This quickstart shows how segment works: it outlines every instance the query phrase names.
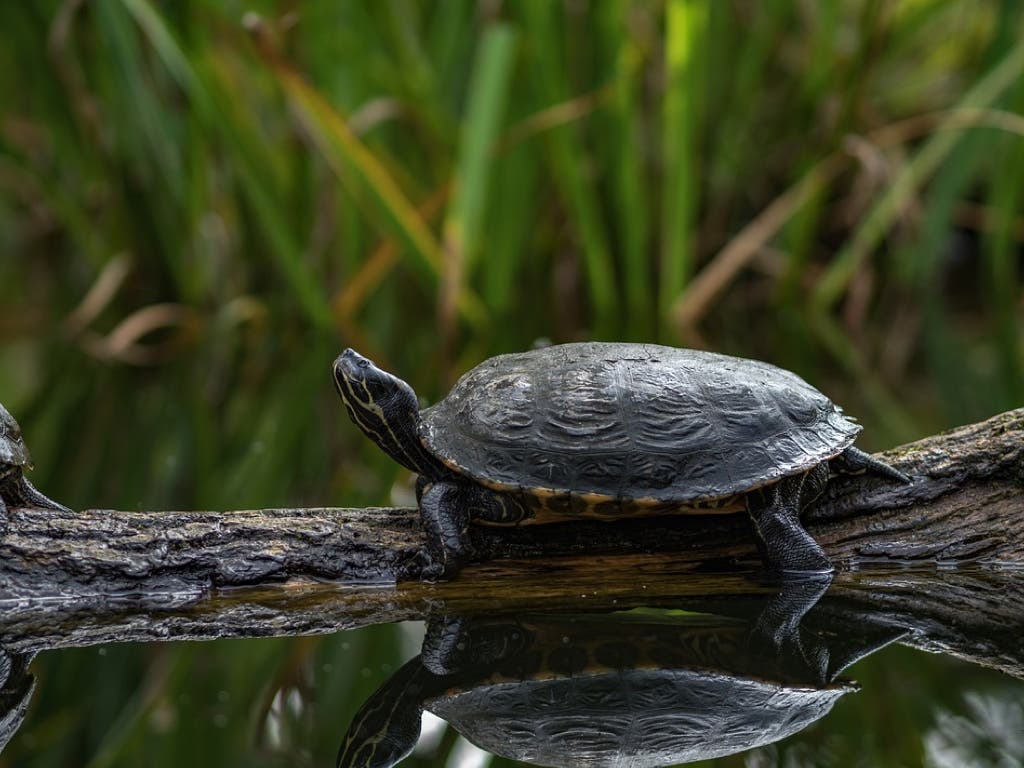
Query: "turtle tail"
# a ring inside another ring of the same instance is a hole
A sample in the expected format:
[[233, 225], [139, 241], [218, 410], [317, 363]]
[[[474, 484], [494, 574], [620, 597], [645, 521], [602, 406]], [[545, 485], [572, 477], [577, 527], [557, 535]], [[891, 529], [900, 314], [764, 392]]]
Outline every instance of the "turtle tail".
[[907, 484], [912, 482], [910, 477], [891, 466], [875, 458], [871, 455], [853, 446], [852, 445], [831, 461], [833, 468], [838, 472], [844, 474], [856, 474], [869, 473], [881, 477]]
[[33, 506], [65, 512], [72, 512], [69, 508], [54, 501], [40, 492], [27, 479], [22, 476], [18, 482], [9, 483], [8, 487], [11, 491], [10, 498], [4, 499], [8, 504], [14, 506]]

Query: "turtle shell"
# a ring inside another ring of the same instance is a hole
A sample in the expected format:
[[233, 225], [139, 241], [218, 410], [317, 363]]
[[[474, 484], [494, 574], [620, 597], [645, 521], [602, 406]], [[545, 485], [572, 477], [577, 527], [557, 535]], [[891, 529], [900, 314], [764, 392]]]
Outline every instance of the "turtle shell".
[[455, 471], [496, 489], [683, 503], [721, 498], [753, 489], [810, 468], [850, 447], [861, 428], [827, 397], [794, 374], [766, 363], [701, 351], [646, 344], [584, 343], [555, 346], [489, 359], [463, 376], [443, 401], [421, 412], [421, 439], [427, 448]]
[[20, 428], [13, 416], [0, 404], [0, 475], [3, 475], [3, 466], [27, 466], [31, 464], [30, 454], [22, 438]]
[[750, 639], [751, 624], [731, 618], [707, 615], [690, 617], [678, 624], [640, 621], [618, 616], [561, 620], [546, 617], [523, 622], [522, 631], [529, 640], [519, 653], [484, 666], [478, 678], [469, 677], [423, 703], [481, 749], [524, 762], [546, 766], [665, 766], [725, 756], [781, 740], [825, 716], [839, 698], [857, 688], [852, 682], [824, 679], [797, 654], [790, 657], [780, 649], [765, 650]]
[[701, 670], [632, 670], [553, 680], [528, 680], [487, 685], [451, 692], [427, 703], [427, 708], [484, 750], [527, 763], [545, 766], [632, 766], [636, 768], [669, 765], [716, 758], [778, 741], [802, 730], [826, 715], [841, 696], [855, 688], [844, 683], [819, 688], [790, 685]]

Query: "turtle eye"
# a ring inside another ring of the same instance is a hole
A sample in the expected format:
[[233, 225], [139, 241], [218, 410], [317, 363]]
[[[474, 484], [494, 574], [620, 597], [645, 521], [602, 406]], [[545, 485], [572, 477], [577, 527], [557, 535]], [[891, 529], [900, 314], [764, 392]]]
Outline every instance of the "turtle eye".
[[370, 364], [368, 359], [363, 358], [358, 361], [358, 367], [364, 369], [368, 368]]

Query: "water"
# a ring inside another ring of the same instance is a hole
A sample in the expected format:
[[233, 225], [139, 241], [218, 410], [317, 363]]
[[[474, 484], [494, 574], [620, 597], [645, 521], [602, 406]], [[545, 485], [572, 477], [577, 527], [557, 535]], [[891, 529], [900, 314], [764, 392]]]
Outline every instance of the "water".
[[[187, 606], [47, 611], [26, 604], [5, 610], [3, 639], [10, 663], [0, 702], [5, 746], [0, 764], [12, 766], [240, 766], [331, 765], [348, 738], [349, 755], [387, 735], [397, 753], [413, 749], [403, 766], [514, 765], [517, 755], [556, 765], [578, 765], [585, 756], [633, 765], [716, 757], [697, 764], [732, 766], [874, 765], [1013, 766], [1024, 760], [1024, 578], [1012, 572], [969, 570], [939, 572], [869, 571], [781, 589], [732, 576], [685, 580], [657, 569], [617, 571], [604, 563], [604, 587], [584, 572], [555, 585], [549, 573], [513, 590], [506, 574], [506, 600], [491, 597], [486, 568], [450, 585], [348, 589], [323, 584], [231, 593]], [[418, 745], [414, 734], [423, 706], [428, 712]], [[289, 623], [305, 637], [255, 637], [289, 632]], [[540, 597], [532, 591], [546, 579], [550, 592]], [[483, 754], [466, 739], [506, 755]], [[376, 625], [387, 618], [430, 620]], [[228, 634], [238, 639], [195, 640]]]

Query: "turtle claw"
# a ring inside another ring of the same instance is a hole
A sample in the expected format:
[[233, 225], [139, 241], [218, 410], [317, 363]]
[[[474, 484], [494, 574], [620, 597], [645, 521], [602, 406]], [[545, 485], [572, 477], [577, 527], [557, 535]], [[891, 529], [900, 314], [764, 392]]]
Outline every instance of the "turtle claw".
[[420, 572], [420, 580], [428, 582], [440, 582], [449, 580], [460, 572], [463, 563], [462, 559], [447, 557], [449, 553], [443, 550], [438, 556], [427, 548], [423, 553], [425, 562]]
[[422, 568], [420, 572], [420, 580], [427, 582], [436, 582], [445, 580], [445, 569], [443, 564], [429, 557], [428, 554], [428, 562]]

